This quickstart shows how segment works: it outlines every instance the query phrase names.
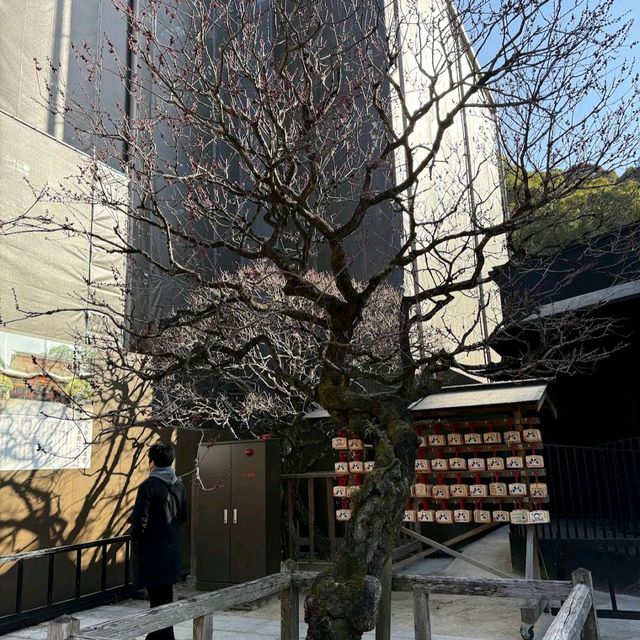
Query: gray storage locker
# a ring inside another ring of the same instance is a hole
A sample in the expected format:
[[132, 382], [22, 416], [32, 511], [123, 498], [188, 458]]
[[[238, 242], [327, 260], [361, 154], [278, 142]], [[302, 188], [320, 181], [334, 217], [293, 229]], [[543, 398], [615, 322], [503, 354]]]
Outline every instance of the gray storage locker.
[[204, 590], [212, 590], [261, 577], [280, 571], [280, 449], [278, 440], [271, 439], [262, 441], [239, 441], [228, 443], [214, 443], [200, 446], [198, 452], [200, 475], [204, 488], [198, 486], [196, 513], [196, 588]]

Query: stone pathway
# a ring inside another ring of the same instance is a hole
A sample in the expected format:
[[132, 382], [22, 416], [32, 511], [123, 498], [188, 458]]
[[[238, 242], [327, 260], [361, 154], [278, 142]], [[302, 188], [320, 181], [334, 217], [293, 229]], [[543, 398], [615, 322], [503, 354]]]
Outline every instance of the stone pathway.
[[[512, 599], [472, 597], [430, 596], [430, 607], [434, 640], [520, 640], [520, 601]], [[214, 640], [278, 640], [280, 632], [280, 609], [278, 600], [274, 599], [254, 611], [229, 611], [214, 616]], [[494, 567], [511, 572], [507, 531], [504, 527], [465, 547], [465, 554]], [[417, 574], [437, 574], [455, 576], [488, 576], [484, 572], [462, 561], [437, 558], [424, 560], [405, 569], [402, 573]], [[130, 600], [117, 604], [104, 606], [75, 614], [81, 621], [82, 627], [124, 617], [145, 610], [148, 605], [146, 601]], [[392, 599], [392, 639], [397, 640], [414, 640], [412, 599], [409, 593], [394, 593]], [[600, 620], [601, 640], [640, 640], [640, 621], [608, 620]], [[46, 623], [5, 635], [2, 640], [46, 640]], [[622, 609], [640, 610], [640, 598], [620, 596], [617, 605]], [[535, 627], [535, 639], [541, 639], [552, 620], [552, 616], [543, 616]], [[191, 623], [176, 625], [176, 640], [191, 640]], [[609, 604], [608, 593], [597, 593], [597, 599], [606, 608]], [[300, 638], [306, 636], [306, 625], [300, 624]], [[364, 636], [368, 640], [376, 637], [372, 631]], [[300, 621], [304, 617], [301, 610]]]

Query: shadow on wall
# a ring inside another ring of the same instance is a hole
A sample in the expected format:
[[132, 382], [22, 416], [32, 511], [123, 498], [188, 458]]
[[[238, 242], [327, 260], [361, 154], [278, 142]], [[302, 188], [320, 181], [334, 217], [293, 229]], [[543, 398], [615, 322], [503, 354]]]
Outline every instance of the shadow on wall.
[[[158, 438], [159, 430], [131, 425], [140, 424], [136, 416], [138, 404], [132, 400], [131, 385], [111, 381], [108, 399], [102, 393], [98, 403], [101, 409], [94, 411], [93, 434], [90, 464], [86, 469], [71, 468], [10, 471], [0, 471], [0, 555], [74, 544], [126, 534], [128, 530], [127, 520], [131, 510], [137, 487], [148, 473], [146, 450], [150, 442]], [[23, 591], [23, 611], [45, 605], [47, 596], [48, 558], [39, 558], [24, 563]], [[53, 602], [65, 600], [75, 595], [77, 554], [73, 553], [55, 555]], [[81, 595], [99, 591], [101, 583], [101, 558], [99, 549], [87, 549], [82, 552], [81, 561], [82, 570]], [[0, 565], [0, 592], [7, 595], [0, 600], [0, 615], [14, 614], [17, 579], [17, 564]], [[108, 558], [107, 587], [121, 585], [124, 578], [124, 546], [109, 549]], [[111, 420], [102, 419], [108, 409]], [[141, 398], [140, 387], [135, 390]]]

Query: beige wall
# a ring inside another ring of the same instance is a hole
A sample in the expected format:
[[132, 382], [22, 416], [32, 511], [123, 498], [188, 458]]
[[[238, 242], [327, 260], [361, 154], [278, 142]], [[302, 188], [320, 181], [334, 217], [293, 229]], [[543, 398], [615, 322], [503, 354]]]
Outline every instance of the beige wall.
[[[86, 150], [90, 148], [92, 141], [90, 136], [82, 136], [70, 126], [70, 120], [81, 122], [83, 111], [89, 112], [98, 102], [103, 109], [115, 116], [117, 112], [116, 102], [124, 103], [125, 88], [116, 72], [117, 64], [113, 55], [104, 52], [112, 49], [121, 60], [126, 60], [126, 25], [124, 17], [110, 0], [8, 0], [0, 3], [0, 24], [3, 28], [0, 43], [0, 111], [16, 117], [39, 130]], [[92, 57], [97, 57], [106, 72], [88, 73], [88, 65], [92, 64], [82, 47], [87, 43]], [[47, 103], [50, 99], [60, 109], [78, 103], [82, 108], [73, 114], [51, 113]], [[82, 51], [85, 61], [78, 61], [78, 51]]]
[[[95, 444], [91, 468], [83, 470], [0, 472], [0, 555], [83, 542], [125, 534], [128, 530], [127, 519], [131, 511], [137, 487], [147, 474], [146, 444], [158, 436], [142, 429], [131, 429]], [[44, 605], [46, 600], [47, 560], [25, 562], [24, 585], [24, 609]], [[56, 556], [54, 602], [74, 595], [76, 554], [70, 553]], [[17, 572], [15, 563], [0, 565], [0, 591], [8, 597], [0, 599], [0, 615], [13, 612]], [[98, 590], [100, 583], [100, 555], [92, 549], [82, 554], [82, 594]], [[108, 554], [108, 584], [115, 586], [124, 576], [124, 546]]]
[[126, 521], [137, 486], [148, 473], [144, 447], [153, 434], [140, 429], [130, 429], [125, 432], [103, 439], [94, 445], [90, 469], [82, 469], [0, 472], [0, 555], [85, 541], [126, 532]]
[[[0, 48], [0, 108], [12, 115], [17, 116], [43, 131], [47, 130], [49, 118], [45, 107], [39, 103], [44, 87], [38, 80], [34, 59], [38, 60], [41, 66], [46, 65], [53, 52], [53, 37], [56, 20], [56, 3], [62, 12], [63, 5], [71, 6], [71, 0], [57, 3], [53, 0], [19, 0], [0, 3], [0, 22], [3, 26], [3, 42]], [[48, 74], [45, 68], [45, 79]]]

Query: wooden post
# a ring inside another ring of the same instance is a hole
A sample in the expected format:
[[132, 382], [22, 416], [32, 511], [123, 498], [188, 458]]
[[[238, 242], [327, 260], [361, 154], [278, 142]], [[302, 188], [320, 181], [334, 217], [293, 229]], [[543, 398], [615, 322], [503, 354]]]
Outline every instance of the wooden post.
[[[533, 627], [549, 603], [547, 599], [543, 598], [528, 598], [523, 604], [521, 608], [521, 624], [520, 633], [523, 638], [528, 637], [533, 637], [534, 633]], [[529, 580], [540, 579], [540, 573], [539, 552], [535, 525], [526, 525], [525, 579]], [[516, 424], [515, 428], [519, 430], [518, 426], [522, 427], [523, 412], [522, 407], [517, 406], [514, 410], [513, 415]]]
[[285, 560], [281, 566], [281, 572], [291, 572], [291, 581], [290, 586], [281, 592], [281, 640], [299, 640], [299, 603], [300, 593], [298, 584], [296, 583], [294, 574], [297, 569], [297, 563], [292, 560]]
[[537, 579], [540, 577], [539, 572], [539, 565], [537, 549], [535, 525], [525, 525], [526, 533], [525, 579]]
[[[443, 541], [442, 544], [448, 547], [452, 547], [455, 544], [463, 541], [473, 536], [477, 536], [481, 533], [489, 531], [499, 526], [503, 526], [502, 523], [496, 523], [492, 522], [478, 526], [467, 532], [450, 539]], [[393, 563], [393, 567], [398, 569], [411, 564], [423, 558], [427, 557], [436, 553], [439, 550], [431, 547], [419, 552], [399, 561]]]
[[429, 595], [425, 591], [418, 589], [413, 589], [413, 608], [414, 618], [415, 640], [432, 640], [431, 630], [429, 604]]
[[294, 498], [293, 483], [293, 479], [289, 478], [287, 480], [287, 513], [288, 523], [289, 545], [289, 554], [290, 558], [297, 558], [298, 556], [297, 541], [294, 530], [294, 506], [293, 502]]
[[213, 636], [213, 614], [208, 614], [193, 619], [193, 640], [212, 640]]
[[392, 560], [390, 556], [385, 566], [381, 578], [381, 596], [375, 633], [376, 640], [391, 640], [391, 594], [392, 572]]
[[586, 621], [593, 606], [592, 595], [588, 586], [584, 584], [576, 584], [558, 612], [545, 634], [543, 640], [576, 640], [587, 637], [584, 634]]
[[593, 583], [591, 573], [587, 570], [583, 568], [579, 568], [572, 573], [572, 580], [574, 585], [579, 584], [584, 584], [590, 589], [592, 601], [592, 606], [584, 625], [582, 636], [583, 640], [600, 640], [595, 597], [593, 587]]
[[315, 514], [314, 491], [314, 481], [312, 477], [307, 480], [307, 494], [308, 498], [307, 502], [308, 512], [309, 546], [309, 560], [313, 562], [315, 554], [314, 544], [315, 536]]
[[[540, 579], [540, 571], [539, 550], [535, 525], [526, 525], [526, 544], [525, 567], [525, 578], [528, 580]], [[548, 605], [548, 599], [542, 598], [528, 598], [521, 608], [521, 635], [524, 637], [533, 633], [532, 629], [542, 613]]]
[[71, 635], [78, 634], [80, 630], [80, 620], [74, 617], [67, 615], [63, 615], [49, 622], [47, 629], [47, 640], [67, 640]]
[[449, 555], [490, 573], [498, 577], [506, 579], [511, 579], [512, 575], [492, 567], [472, 558], [465, 556], [461, 553], [454, 550], [446, 546], [403, 526], [401, 527], [401, 531], [409, 536], [444, 552]]
[[327, 506], [327, 518], [329, 531], [329, 535], [331, 547], [331, 552], [332, 558], [336, 551], [336, 538], [335, 515], [335, 506], [332, 492], [333, 486], [333, 478], [326, 478]]

